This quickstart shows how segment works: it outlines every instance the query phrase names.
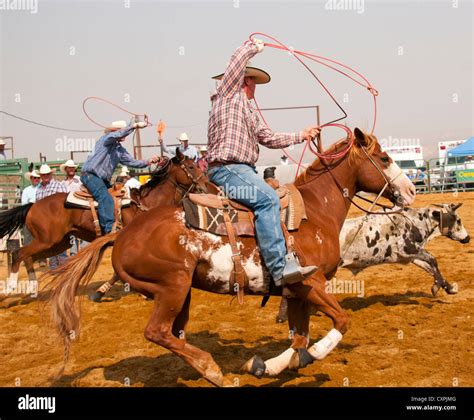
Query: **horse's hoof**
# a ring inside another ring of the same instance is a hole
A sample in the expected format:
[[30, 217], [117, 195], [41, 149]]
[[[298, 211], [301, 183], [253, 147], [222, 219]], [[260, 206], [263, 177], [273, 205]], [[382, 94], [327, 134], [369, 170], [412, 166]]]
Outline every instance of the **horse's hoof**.
[[233, 382], [228, 379], [220, 372], [218, 372], [208, 371], [203, 377], [212, 384], [218, 387], [232, 387], [234, 386]]
[[283, 323], [289, 320], [287, 319], [289, 318], [281, 316], [277, 316], [276, 319], [276, 323]]
[[446, 292], [449, 294], [457, 294], [458, 292], [458, 284], [456, 283], [452, 283], [454, 284], [448, 284], [447, 289], [446, 287]]
[[255, 356], [254, 356], [249, 360], [242, 366], [242, 370], [244, 371], [252, 374], [258, 378], [260, 378], [264, 375], [266, 368], [265, 363], [261, 357], [257, 355]]
[[104, 293], [102, 292], [96, 291], [96, 292], [88, 296], [91, 301], [100, 303], [102, 298], [104, 295]]
[[432, 286], [431, 290], [433, 297], [436, 297], [437, 294], [440, 289], [440, 286], [436, 283]]
[[290, 358], [289, 368], [295, 370], [305, 367], [310, 364], [313, 363], [314, 359], [311, 355], [306, 348], [299, 348], [293, 353], [291, 360]]

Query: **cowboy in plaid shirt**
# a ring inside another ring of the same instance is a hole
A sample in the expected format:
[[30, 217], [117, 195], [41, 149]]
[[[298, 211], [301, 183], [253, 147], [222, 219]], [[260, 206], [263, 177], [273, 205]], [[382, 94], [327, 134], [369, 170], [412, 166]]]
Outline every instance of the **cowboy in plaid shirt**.
[[51, 168], [47, 164], [43, 164], [39, 171], [41, 181], [36, 190], [36, 202], [51, 195], [58, 193], [67, 193], [67, 189], [65, 185], [61, 182], [53, 179], [53, 174]]
[[249, 101], [254, 98], [256, 84], [264, 84], [270, 81], [269, 74], [258, 68], [246, 67], [247, 61], [265, 48], [263, 43], [260, 39], [247, 42], [236, 50], [232, 56], [225, 73], [213, 78], [221, 81], [216, 93], [212, 98], [212, 108], [208, 128], [208, 146], [209, 178], [224, 190], [227, 196], [251, 208], [255, 215], [255, 228], [262, 257], [277, 286], [302, 280], [317, 270], [315, 266], [301, 267], [293, 255], [287, 255], [286, 245], [280, 222], [280, 202], [277, 193], [258, 176], [255, 167], [259, 154], [259, 144], [275, 149], [282, 148], [308, 140], [318, 133], [318, 127], [309, 127], [297, 133], [274, 133], [267, 127]]

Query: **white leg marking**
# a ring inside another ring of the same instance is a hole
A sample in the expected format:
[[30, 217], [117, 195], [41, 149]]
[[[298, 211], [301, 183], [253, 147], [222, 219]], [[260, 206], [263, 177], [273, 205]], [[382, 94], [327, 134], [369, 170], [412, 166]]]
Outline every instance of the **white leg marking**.
[[332, 329], [325, 337], [317, 342], [312, 346], [308, 350], [308, 351], [314, 359], [320, 360], [326, 357], [337, 345], [342, 338], [342, 334], [336, 329]]
[[18, 286], [18, 272], [14, 273], [12, 272], [7, 280], [7, 294], [10, 293], [12, 293], [16, 291]]
[[265, 362], [266, 368], [265, 373], [271, 376], [277, 375], [285, 369], [288, 368], [291, 358], [295, 351], [293, 348], [289, 348], [282, 353], [280, 355], [266, 361]]

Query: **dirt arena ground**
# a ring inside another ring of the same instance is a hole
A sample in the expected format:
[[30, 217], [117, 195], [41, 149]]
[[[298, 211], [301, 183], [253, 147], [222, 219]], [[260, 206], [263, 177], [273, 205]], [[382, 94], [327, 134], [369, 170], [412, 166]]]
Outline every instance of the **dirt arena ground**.
[[[258, 379], [239, 372], [239, 367], [255, 353], [266, 359], [273, 357], [289, 346], [287, 325], [274, 323], [280, 299], [272, 298], [264, 309], [260, 308], [260, 297], [246, 297], [244, 306], [240, 306], [228, 296], [211, 295], [194, 289], [187, 337], [191, 343], [213, 354], [226, 376], [240, 386], [305, 386], [309, 387], [372, 386], [474, 386], [474, 320], [474, 242], [464, 245], [443, 237], [431, 242], [428, 248], [437, 258], [441, 271], [449, 281], [459, 283], [458, 295], [447, 295], [442, 290], [435, 299], [431, 295], [432, 278], [416, 266], [386, 265], [367, 269], [356, 277], [365, 284], [365, 295], [362, 299], [354, 295], [337, 295], [341, 304], [351, 317], [351, 327], [338, 347], [325, 359], [296, 372], [286, 371], [277, 378]], [[47, 323], [48, 313], [41, 310], [45, 294], [40, 292], [39, 299], [0, 296], [0, 386], [166, 386], [211, 386], [177, 356], [143, 339], [143, 331], [153, 304], [134, 293], [124, 293], [121, 286], [116, 286], [105, 303], [95, 304], [84, 298], [81, 340], [72, 346], [70, 361], [60, 379], [53, 379], [62, 366], [63, 350], [54, 330]], [[458, 211], [467, 230], [474, 236], [474, 193], [419, 195], [415, 205], [419, 207], [434, 203], [463, 201], [464, 205]], [[330, 320], [322, 316], [313, 316], [311, 324], [312, 341], [325, 335], [332, 326]], [[110, 279], [112, 270], [107, 256], [89, 289], [97, 287], [101, 280]], [[337, 279], [351, 279], [349, 271], [339, 270]], [[0, 266], [0, 278], [7, 277], [4, 259]], [[19, 280], [28, 278], [23, 266]]]

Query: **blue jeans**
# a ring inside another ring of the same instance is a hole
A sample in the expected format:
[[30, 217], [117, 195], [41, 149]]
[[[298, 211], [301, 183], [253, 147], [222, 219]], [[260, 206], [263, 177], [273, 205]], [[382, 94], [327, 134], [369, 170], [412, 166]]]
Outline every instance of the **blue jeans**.
[[54, 269], [64, 264], [67, 258], [67, 253], [65, 256], [64, 253], [63, 253], [52, 257], [49, 257], [49, 267], [50, 269]]
[[279, 279], [282, 275], [285, 264], [286, 246], [284, 235], [280, 223], [280, 200], [275, 190], [271, 187], [259, 176], [254, 168], [244, 164], [232, 164], [228, 165], [209, 168], [208, 173], [209, 179], [224, 190], [226, 196], [247, 206], [254, 211], [256, 235], [261, 254], [265, 264], [274, 279]]
[[80, 177], [81, 181], [87, 188], [94, 198], [98, 203], [98, 215], [101, 228], [103, 234], [111, 233], [114, 221], [114, 202], [112, 197], [108, 191], [108, 183], [102, 179], [91, 173], [86, 173]]

